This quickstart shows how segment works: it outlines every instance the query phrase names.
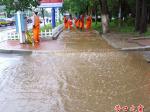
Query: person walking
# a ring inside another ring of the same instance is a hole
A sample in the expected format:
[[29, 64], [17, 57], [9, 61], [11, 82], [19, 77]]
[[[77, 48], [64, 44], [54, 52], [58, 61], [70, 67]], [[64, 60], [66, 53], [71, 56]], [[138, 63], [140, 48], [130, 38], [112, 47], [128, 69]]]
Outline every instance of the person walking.
[[84, 15], [80, 15], [80, 20], [79, 18], [80, 24], [80, 29], [83, 30], [84, 30]]
[[68, 20], [66, 16], [64, 16], [64, 28], [67, 29], [68, 29]]
[[89, 30], [91, 28], [92, 22], [92, 17], [91, 16], [87, 16], [86, 23], [86, 30]]
[[84, 27], [84, 15], [82, 13], [81, 18], [82, 25], [81, 28], [83, 31]]
[[40, 36], [39, 38], [40, 32], [40, 19], [38, 15], [38, 12], [36, 11], [34, 11], [33, 16], [33, 38], [35, 43], [39, 43], [40, 41]]
[[69, 30], [72, 30], [73, 24], [72, 15], [70, 15], [69, 18], [68, 22]]

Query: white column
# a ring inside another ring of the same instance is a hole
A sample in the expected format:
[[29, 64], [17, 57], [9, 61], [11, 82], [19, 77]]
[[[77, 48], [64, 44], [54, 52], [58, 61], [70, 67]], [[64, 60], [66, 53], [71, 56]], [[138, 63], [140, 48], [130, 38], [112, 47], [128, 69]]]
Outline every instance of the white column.
[[[25, 36], [23, 35], [21, 23], [21, 11], [18, 11], [17, 14], [18, 26], [19, 35], [20, 39], [20, 43], [25, 43]], [[22, 24], [23, 24], [23, 23], [22, 22]]]

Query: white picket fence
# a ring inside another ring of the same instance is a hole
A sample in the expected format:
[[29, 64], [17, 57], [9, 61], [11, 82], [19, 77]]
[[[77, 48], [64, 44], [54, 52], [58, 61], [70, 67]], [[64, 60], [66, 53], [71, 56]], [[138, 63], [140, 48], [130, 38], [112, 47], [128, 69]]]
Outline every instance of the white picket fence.
[[0, 42], [2, 42], [8, 40], [8, 37], [6, 33], [0, 33]]
[[[19, 34], [15, 32], [12, 32], [7, 34], [8, 40], [19, 40]], [[43, 38], [51, 38], [52, 36], [52, 30], [47, 31], [45, 30], [44, 32], [40, 32], [40, 37]], [[32, 33], [31, 35], [33, 35]]]
[[[48, 31], [40, 32], [40, 37], [43, 38], [49, 39], [57, 36], [63, 29], [63, 24], [60, 25], [53, 29]], [[15, 32], [9, 32], [11, 33], [4, 34], [0, 34], [0, 42], [8, 40], [19, 40], [19, 34]]]
[[8, 33], [7, 35], [7, 39], [10, 40], [19, 40], [19, 34], [15, 32], [11, 32], [13, 33]]
[[41, 32], [40, 35], [41, 38], [51, 38], [52, 36], [52, 30], [46, 31], [45, 29], [45, 32]]

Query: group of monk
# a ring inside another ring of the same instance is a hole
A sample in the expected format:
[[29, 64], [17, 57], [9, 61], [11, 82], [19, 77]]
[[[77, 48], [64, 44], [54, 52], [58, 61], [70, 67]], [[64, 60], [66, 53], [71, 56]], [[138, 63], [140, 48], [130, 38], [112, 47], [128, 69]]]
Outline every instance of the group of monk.
[[67, 16], [64, 16], [64, 25], [65, 29], [70, 29], [71, 31], [73, 27], [73, 23], [77, 29], [84, 30], [84, 29], [89, 30], [91, 28], [92, 22], [92, 17], [91, 16], [87, 16], [86, 19], [86, 26], [84, 23], [85, 19], [84, 15], [80, 15], [79, 17], [74, 17], [74, 19], [73, 21], [71, 14], [68, 19]]
[[[85, 19], [84, 15], [80, 15], [79, 17], [74, 17], [74, 20], [71, 15], [67, 18], [67, 16], [64, 16], [64, 25], [65, 29], [69, 29], [72, 30], [74, 24], [76, 28], [82, 30], [87, 29], [85, 30], [89, 30], [91, 28], [92, 22], [92, 18], [91, 16], [87, 16], [86, 19], [86, 26], [84, 23]], [[39, 32], [40, 34], [40, 20], [38, 14], [38, 12], [34, 12], [33, 15], [34, 19], [33, 20], [33, 35], [34, 43], [39, 43], [40, 41]]]

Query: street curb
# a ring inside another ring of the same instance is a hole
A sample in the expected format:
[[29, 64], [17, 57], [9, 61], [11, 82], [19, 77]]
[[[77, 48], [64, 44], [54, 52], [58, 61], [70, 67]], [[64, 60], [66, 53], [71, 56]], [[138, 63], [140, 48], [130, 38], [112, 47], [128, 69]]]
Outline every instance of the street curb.
[[119, 49], [122, 51], [150, 51], [150, 46], [146, 46], [142, 47], [136, 47], [124, 48]]
[[8, 49], [0, 49], [0, 53], [11, 54], [32, 54], [33, 51], [31, 50], [20, 50], [14, 49], [16, 50]]
[[102, 37], [102, 39], [103, 39], [111, 46], [116, 49], [122, 49], [116, 45], [107, 38], [106, 35], [102, 34], [100, 34], [97, 30], [93, 30]]
[[114, 43], [109, 40], [105, 35], [102, 35], [102, 38], [110, 45], [114, 48], [119, 50], [122, 51], [150, 51], [150, 46], [136, 47], [123, 48], [119, 47]]
[[122, 49], [119, 47], [108, 39], [105, 35], [101, 35], [102, 38], [110, 45], [114, 48], [117, 49]]
[[[132, 51], [130, 52], [135, 51], [150, 51], [150, 46], [136, 47], [123, 48], [119, 48], [119, 47], [114, 44], [116, 43], [111, 42], [105, 35], [101, 35], [102, 38], [110, 45], [114, 48], [119, 50], [120, 51]], [[149, 63], [150, 63], [150, 58], [145, 57], [143, 53], [143, 55], [145, 60]]]
[[[56, 53], [60, 53], [65, 51], [61, 50], [29, 50], [15, 49], [0, 49], [0, 53], [9, 54], [17, 54], [24, 55], [37, 54], [45, 54]], [[68, 52], [69, 52], [69, 51], [68, 50]]]
[[0, 53], [9, 54], [17, 54], [24, 55], [37, 54], [43, 54], [56, 53], [61, 52], [61, 50], [56, 51], [58, 50], [54, 51], [53, 49], [52, 51], [48, 50], [29, 50], [15, 49], [0, 49]]

